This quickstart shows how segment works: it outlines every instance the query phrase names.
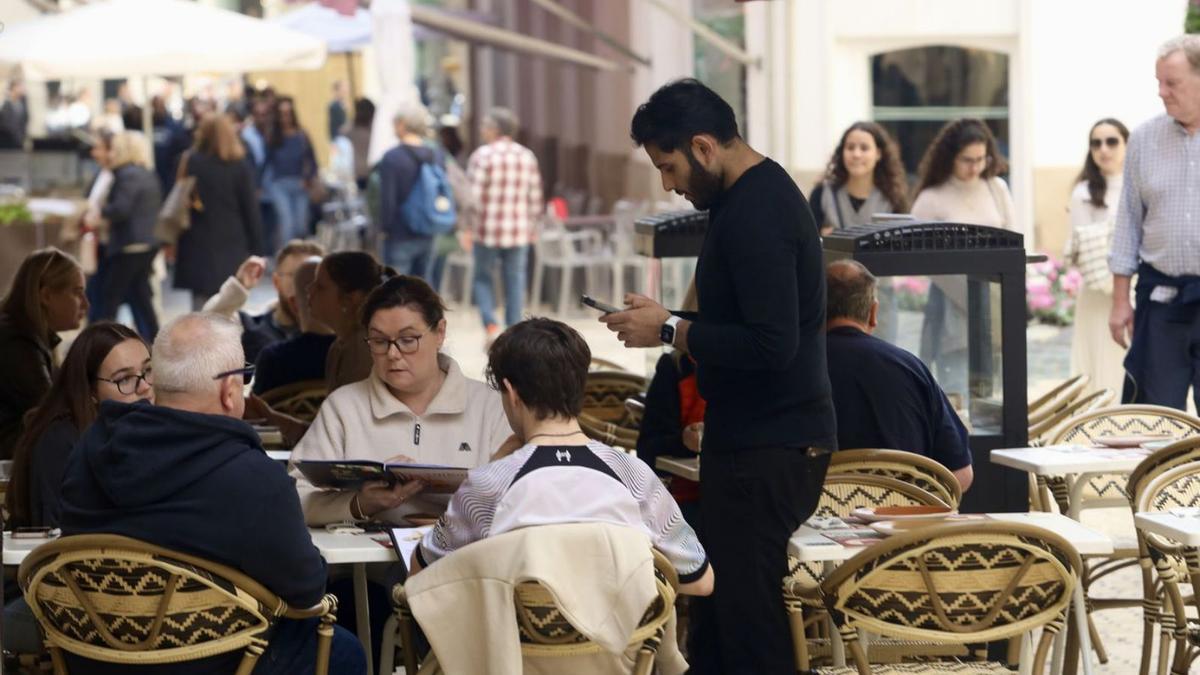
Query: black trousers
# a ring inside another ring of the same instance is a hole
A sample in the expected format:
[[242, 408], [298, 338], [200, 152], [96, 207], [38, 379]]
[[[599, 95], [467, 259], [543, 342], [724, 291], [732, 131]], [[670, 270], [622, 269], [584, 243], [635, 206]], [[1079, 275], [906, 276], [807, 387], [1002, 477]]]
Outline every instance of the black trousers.
[[121, 303], [128, 301], [134, 317], [144, 317], [145, 326], [138, 326], [146, 342], [153, 342], [159, 327], [157, 316], [154, 310], [150, 280], [153, 263], [157, 250], [135, 253], [118, 253], [106, 259], [103, 274], [97, 276], [101, 283], [97, 297], [99, 306], [95, 314], [99, 320], [114, 320]]
[[715, 573], [715, 593], [708, 598], [693, 598], [689, 647], [690, 673], [705, 675], [795, 675], [796, 668], [787, 616], [782, 597], [782, 581], [787, 571], [787, 541], [796, 529], [815, 511], [830, 456], [795, 448], [763, 448], [731, 452], [705, 452], [701, 477], [701, 539]]

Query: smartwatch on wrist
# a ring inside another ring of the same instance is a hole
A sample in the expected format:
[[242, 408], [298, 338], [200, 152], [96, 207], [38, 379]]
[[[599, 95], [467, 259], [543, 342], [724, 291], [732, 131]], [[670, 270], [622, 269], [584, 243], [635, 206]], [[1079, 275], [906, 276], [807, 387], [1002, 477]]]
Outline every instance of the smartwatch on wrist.
[[676, 333], [676, 328], [681, 319], [679, 316], [672, 315], [665, 321], [660, 330], [660, 339], [664, 344], [673, 346]]

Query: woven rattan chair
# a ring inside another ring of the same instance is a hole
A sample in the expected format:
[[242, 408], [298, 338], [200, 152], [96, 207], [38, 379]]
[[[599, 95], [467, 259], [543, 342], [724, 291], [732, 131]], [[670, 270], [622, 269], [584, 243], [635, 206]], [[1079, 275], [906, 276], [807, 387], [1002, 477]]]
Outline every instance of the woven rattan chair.
[[[815, 514], [824, 517], [848, 517], [856, 509], [864, 507], [924, 505], [949, 506], [947, 502], [935, 494], [918, 486], [892, 477], [851, 472], [841, 473], [827, 473]], [[823, 605], [813, 600], [813, 592], [821, 582], [824, 575], [821, 564], [804, 562], [788, 555], [788, 574], [783, 581], [783, 596], [789, 619], [798, 670], [805, 671], [810, 668], [813, 660], [826, 658], [832, 654], [830, 641], [823, 637], [810, 638], [809, 632], [820, 634], [821, 624], [826, 618]], [[885, 647], [886, 655], [893, 658], [912, 653], [926, 654], [927, 644], [904, 643]], [[966, 651], [957, 647], [952, 649], [952, 654]], [[933, 650], [940, 654], [947, 650]], [[841, 452], [833, 454], [836, 459]]]
[[850, 473], [884, 476], [912, 484], [936, 496], [948, 505], [957, 508], [962, 496], [961, 486], [953, 473], [940, 463], [927, 457], [906, 451], [887, 449], [854, 449], [838, 451], [832, 455], [827, 475]]
[[1065, 407], [1080, 396], [1086, 388], [1090, 380], [1089, 376], [1081, 374], [1068, 379], [1053, 388], [1032, 402], [1028, 406], [1028, 423], [1030, 427]]
[[34, 549], [20, 565], [18, 579], [26, 600], [42, 628], [56, 675], [67, 674], [63, 652], [94, 660], [130, 665], [161, 664], [190, 661], [241, 650], [243, 654], [236, 675], [249, 675], [267, 645], [271, 628], [279, 618], [300, 619], [319, 617], [316, 674], [327, 674], [337, 600], [329, 594], [314, 608], [294, 609], [261, 585], [235, 569], [125, 537], [113, 535], [75, 535], [49, 542]]
[[853, 667], [817, 669], [824, 675], [866, 675], [876, 673], [1011, 673], [1001, 663], [920, 663], [871, 666], [866, 649], [858, 640], [860, 630], [883, 637], [944, 644], [980, 643], [1031, 635], [1032, 630], [1044, 628], [1035, 652], [1021, 655], [1021, 673], [1043, 673], [1053, 639], [1062, 630], [1082, 563], [1071, 545], [1053, 532], [1027, 524], [975, 521], [936, 525], [900, 533], [864, 550], [829, 575], [818, 591], [853, 658]]
[[626, 372], [598, 371], [588, 373], [582, 413], [578, 416], [581, 428], [589, 437], [612, 446], [632, 450], [636, 448], [640, 426], [640, 414], [627, 406], [626, 401], [644, 393], [648, 384], [644, 377]]
[[[536, 582], [525, 582], [516, 587], [516, 609], [522, 656], [531, 658], [548, 659], [600, 653], [604, 648], [585, 637], [570, 624], [548, 590]], [[653, 672], [655, 659], [674, 608], [679, 585], [677, 572], [663, 554], [653, 549], [655, 577], [658, 595], [650, 604], [628, 644], [630, 649], [638, 649], [632, 675], [649, 675]], [[405, 672], [415, 674], [430, 664], [418, 664], [415, 646], [416, 621], [408, 605], [404, 585], [398, 584], [392, 589]]]
[[261, 397], [269, 406], [277, 412], [283, 413], [302, 420], [310, 422], [314, 419], [328, 393], [324, 380], [308, 380], [278, 387], [263, 393]]
[[[1096, 410], [1073, 418], [1058, 426], [1050, 437], [1049, 444], [1069, 444], [1092, 445], [1105, 435], [1163, 434], [1179, 440], [1200, 435], [1200, 419], [1171, 408], [1147, 405], [1119, 405]], [[1128, 476], [1109, 474], [1083, 474], [1078, 476], [1055, 477], [1044, 481], [1059, 509], [1077, 519], [1082, 511], [1094, 508], [1129, 506]], [[1087, 569], [1083, 581], [1089, 614], [1094, 611], [1116, 608], [1142, 606], [1144, 600], [1129, 598], [1098, 598], [1090, 596], [1089, 589], [1099, 579], [1137, 563], [1139, 550], [1135, 532], [1114, 539], [1114, 552], [1107, 556], [1089, 556]], [[1107, 663], [1107, 656], [1103, 644], [1092, 627], [1092, 644], [1101, 663]]]
[[[1170, 672], [1174, 675], [1188, 675], [1191, 664], [1200, 653], [1200, 620], [1188, 616], [1188, 608], [1200, 609], [1195, 595], [1187, 596], [1179, 586], [1191, 583], [1193, 591], [1200, 586], [1200, 549], [1182, 545], [1153, 533], [1139, 531], [1140, 541], [1145, 545], [1162, 588], [1164, 602], [1159, 609], [1165, 638], [1168, 633], [1176, 646]], [[1200, 461], [1193, 460], [1176, 465], [1154, 477], [1143, 481], [1139, 487], [1134, 508], [1139, 511], [1161, 511], [1200, 506]], [[1168, 643], [1165, 639], [1160, 647], [1159, 666], [1160, 673], [1168, 655]], [[1148, 653], [1143, 649], [1143, 667], [1148, 668]]]
[[[1158, 575], [1154, 572], [1155, 562], [1151, 555], [1147, 537], [1154, 537], [1160, 551], [1174, 551], [1174, 544], [1137, 530], [1139, 564], [1143, 585], [1143, 608], [1144, 622], [1140, 673], [1146, 675], [1150, 672], [1155, 636], [1156, 624], [1159, 628], [1159, 655], [1157, 672], [1165, 674], [1168, 664], [1168, 656], [1174, 628], [1174, 614], [1163, 614], [1163, 590]], [[1200, 465], [1200, 437], [1192, 437], [1160, 449], [1142, 461], [1128, 478], [1128, 489], [1132, 496], [1131, 509], [1133, 513], [1175, 508], [1180, 505], [1171, 501], [1175, 497], [1167, 486], [1156, 485], [1157, 478], [1179, 467], [1189, 465]], [[1167, 556], [1166, 560], [1175, 564], [1177, 575], [1185, 575], [1181, 556]]]
[[588, 373], [582, 410], [591, 416], [605, 422], [620, 423], [627, 415], [625, 400], [645, 392], [648, 384], [645, 377], [626, 372], [599, 371]]
[[1028, 431], [1029, 445], [1034, 446], [1043, 445], [1054, 433], [1057, 427], [1078, 416], [1105, 408], [1115, 400], [1116, 396], [1110, 389], [1101, 390], [1079, 397], [1030, 426]]

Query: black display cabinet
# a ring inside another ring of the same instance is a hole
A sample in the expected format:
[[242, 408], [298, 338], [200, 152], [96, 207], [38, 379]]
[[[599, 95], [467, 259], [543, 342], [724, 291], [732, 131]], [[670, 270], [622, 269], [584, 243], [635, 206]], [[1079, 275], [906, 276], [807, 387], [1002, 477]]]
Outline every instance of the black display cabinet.
[[[880, 325], [875, 335], [923, 357], [969, 428], [975, 479], [960, 508], [966, 512], [1028, 511], [1026, 476], [990, 463], [990, 450], [1027, 445], [1027, 377], [1025, 275], [1027, 261], [1022, 234], [1000, 229], [966, 224], [906, 221], [890, 223], [844, 228], [824, 238], [824, 263], [850, 258], [861, 263], [880, 279]], [[680, 211], [643, 218], [635, 222], [636, 251], [660, 263], [665, 259], [697, 257], [708, 225], [707, 212]], [[656, 270], [659, 301], [682, 296], [682, 289], [670, 288], [681, 283], [661, 274], [661, 265]]]
[[1001, 229], [957, 223], [908, 221], [898, 224], [863, 225], [843, 229], [823, 238], [825, 264], [842, 259], [855, 259], [880, 279], [880, 330], [877, 335], [919, 355], [931, 369], [969, 429], [975, 478], [960, 507], [965, 512], [1027, 511], [1028, 492], [1026, 475], [991, 464], [990, 453], [993, 449], [1027, 445], [1027, 379], [1025, 274], [1027, 261], [1022, 234]]

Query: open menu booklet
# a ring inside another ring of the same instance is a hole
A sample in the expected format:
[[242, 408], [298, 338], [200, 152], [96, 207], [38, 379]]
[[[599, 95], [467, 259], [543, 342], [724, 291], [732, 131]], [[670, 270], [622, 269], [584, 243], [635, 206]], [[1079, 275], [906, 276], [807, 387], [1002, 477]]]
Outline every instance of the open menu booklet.
[[387, 463], [365, 460], [301, 460], [295, 464], [303, 475], [316, 487], [341, 490], [360, 490], [365, 482], [384, 481], [390, 483], [403, 483], [420, 479], [425, 485], [424, 494], [453, 494], [467, 477], [468, 468], [421, 464]]

